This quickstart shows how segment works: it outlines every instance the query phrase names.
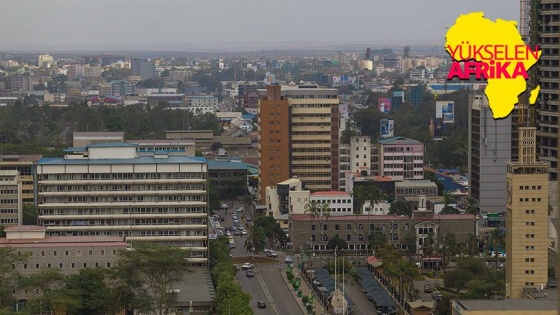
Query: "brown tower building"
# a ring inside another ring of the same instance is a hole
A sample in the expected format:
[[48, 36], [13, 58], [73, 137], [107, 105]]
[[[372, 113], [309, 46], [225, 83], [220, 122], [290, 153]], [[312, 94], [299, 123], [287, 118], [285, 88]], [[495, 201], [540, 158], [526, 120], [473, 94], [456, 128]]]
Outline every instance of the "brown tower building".
[[315, 85], [293, 85], [287, 86], [271, 85], [265, 90], [258, 90], [259, 94], [259, 166], [260, 170], [259, 193], [262, 203], [265, 199], [265, 187], [274, 186], [278, 183], [294, 176], [298, 177], [306, 188], [312, 191], [323, 191], [338, 190], [338, 179], [339, 101], [336, 89], [321, 88]]
[[536, 128], [528, 127], [521, 127], [518, 129], [519, 135], [519, 160], [515, 162], [507, 162], [507, 168], [506, 235], [506, 298], [511, 299], [520, 299], [525, 297], [522, 289], [531, 288], [547, 287], [548, 247], [548, 163], [537, 161], [536, 156]]

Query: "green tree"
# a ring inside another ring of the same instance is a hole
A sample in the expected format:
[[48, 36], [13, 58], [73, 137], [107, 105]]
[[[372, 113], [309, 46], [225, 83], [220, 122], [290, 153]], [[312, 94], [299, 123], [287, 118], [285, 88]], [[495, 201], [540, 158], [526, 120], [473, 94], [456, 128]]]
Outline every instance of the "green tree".
[[410, 216], [412, 215], [412, 211], [409, 202], [405, 199], [401, 197], [400, 197], [396, 199], [390, 204], [389, 213], [390, 214], [391, 214], [399, 216], [403, 215], [406, 216]]
[[386, 235], [381, 232], [383, 231], [379, 228], [375, 228], [368, 236], [368, 239], [370, 247], [374, 249], [375, 253], [377, 253], [378, 249], [386, 244], [388, 244], [388, 240]]
[[75, 292], [76, 296], [80, 299], [81, 303], [76, 309], [76, 313], [86, 315], [109, 314], [112, 310], [116, 310], [115, 306], [116, 302], [114, 298], [117, 294], [109, 285], [108, 278], [110, 274], [108, 270], [104, 268], [84, 268], [86, 269], [81, 269], [79, 273], [71, 276], [66, 281], [66, 288], [72, 292]]
[[132, 281], [141, 283], [141, 287], [136, 288], [136, 293], [142, 296], [147, 300], [151, 301], [151, 312], [159, 315], [168, 314], [174, 301], [169, 293], [173, 289], [175, 284], [185, 280], [186, 273], [190, 272], [189, 251], [177, 247], [153, 243], [138, 243], [133, 250], [120, 252], [119, 268], [122, 274], [128, 276], [132, 276]]
[[271, 248], [274, 248], [276, 242], [283, 244], [289, 240], [285, 233], [282, 229], [279, 224], [274, 218], [267, 216], [261, 216], [253, 219], [253, 225], [256, 227], [260, 227], [264, 232], [269, 242]]
[[38, 224], [37, 220], [38, 218], [36, 209], [33, 204], [23, 204], [22, 209], [23, 225], [36, 225]]
[[27, 290], [34, 292], [38, 292], [38, 295], [30, 299], [28, 306], [33, 312], [37, 312], [41, 314], [46, 310], [52, 310], [53, 306], [49, 298], [51, 296], [50, 292], [62, 288], [64, 284], [66, 277], [57, 270], [55, 269], [42, 269], [37, 273], [21, 278], [20, 285]]
[[327, 249], [333, 250], [337, 248], [339, 252], [344, 249], [347, 249], [348, 246], [346, 241], [342, 239], [337, 235], [335, 235], [329, 240], [327, 245]]
[[505, 240], [504, 236], [501, 231], [500, 228], [497, 227], [489, 233], [488, 238], [488, 242], [486, 243], [492, 244], [496, 260], [496, 271], [498, 268], [499, 264], [500, 248], [503, 252], [505, 249]]
[[475, 275], [471, 271], [464, 269], [454, 269], [456, 270], [451, 270], [444, 272], [443, 279], [446, 288], [450, 288], [456, 291], [464, 290], [467, 286], [467, 283], [475, 278]]
[[266, 245], [266, 235], [264, 230], [261, 226], [249, 225], [249, 231], [248, 236], [244, 244], [244, 248], [246, 252], [250, 252], [254, 255], [255, 252], [260, 253], [265, 249]]
[[21, 275], [18, 271], [18, 266], [27, 262], [29, 255], [26, 254], [20, 255], [15, 248], [9, 247], [0, 247], [0, 285], [0, 309], [10, 306], [14, 302], [12, 294], [12, 289], [18, 287], [19, 279]]

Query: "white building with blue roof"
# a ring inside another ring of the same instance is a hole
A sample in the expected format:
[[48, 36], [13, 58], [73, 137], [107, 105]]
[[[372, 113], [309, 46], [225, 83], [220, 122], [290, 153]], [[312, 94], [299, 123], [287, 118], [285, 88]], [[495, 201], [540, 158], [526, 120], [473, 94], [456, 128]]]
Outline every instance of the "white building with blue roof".
[[208, 192], [207, 188], [208, 168], [206, 158], [154, 154], [150, 156], [138, 156], [137, 144], [125, 143], [99, 143], [68, 149], [64, 158], [42, 158], [37, 163], [37, 188], [36, 197], [40, 224], [47, 228], [47, 236], [91, 236], [96, 235], [125, 237], [132, 245], [138, 241], [160, 242], [190, 249], [192, 263], [203, 265], [207, 263], [208, 255]]

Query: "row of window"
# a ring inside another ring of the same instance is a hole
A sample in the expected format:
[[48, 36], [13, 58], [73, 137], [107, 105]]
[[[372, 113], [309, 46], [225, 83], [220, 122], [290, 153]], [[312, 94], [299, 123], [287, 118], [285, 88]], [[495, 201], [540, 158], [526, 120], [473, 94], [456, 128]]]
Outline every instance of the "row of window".
[[181, 183], [183, 184], [139, 184], [107, 185], [41, 185], [39, 192], [82, 192], [105, 191], [157, 191], [180, 190], [205, 190], [205, 185], [199, 184]]
[[198, 213], [202, 214], [207, 212], [204, 206], [199, 207], [149, 207], [127, 208], [84, 208], [52, 209], [40, 209], [40, 215], [106, 215], [129, 214], [177, 214]]
[[174, 172], [172, 173], [91, 173], [69, 174], [44, 174], [38, 175], [38, 181], [49, 180], [112, 180], [123, 179], [134, 180], [157, 179], [206, 179], [206, 172]]
[[[519, 201], [522, 202], [529, 202], [529, 198], [519, 198]], [[536, 202], [534, 201], [540, 202], [541, 200], [541, 198], [531, 198], [531, 202]]]
[[[358, 235], [350, 234], [346, 234], [345, 240], [348, 242], [355, 241], [357, 237], [357, 242], [362, 242], [366, 240], [366, 235], [362, 234], [356, 234]], [[390, 234], [389, 237], [390, 240], [398, 241], [398, 234]], [[322, 234], [322, 242], [323, 240], [325, 242], [329, 240], [329, 236], [326, 234]], [[316, 239], [321, 239], [321, 238], [317, 238], [313, 233], [311, 236], [311, 241], [313, 242], [318, 240]], [[340, 239], [340, 234], [335, 234], [334, 237], [339, 237]]]
[[0, 189], [0, 195], [6, 195], [10, 194], [11, 195], [15, 194], [17, 195], [19, 191], [16, 189]]
[[[386, 230], [387, 226], [393, 230], [398, 230], [400, 226], [396, 223], [391, 224], [369, 224], [369, 229], [372, 231], [379, 229], [382, 231]], [[428, 231], [433, 231], [433, 228], [419, 228], [419, 234], [428, 234]], [[351, 231], [356, 224], [346, 224], [346, 231]], [[356, 227], [357, 230], [364, 230], [364, 226], [368, 226], [365, 224], [359, 223]], [[334, 224], [334, 231], [339, 231], [341, 224]], [[410, 226], [407, 222], [403, 227], [404, 230], [409, 230]], [[328, 230], [328, 224], [322, 224], [323, 230], [326, 231]], [[316, 230], [316, 224], [311, 224], [311, 230], [314, 231]], [[321, 223], [319, 227], [320, 230]]]
[[0, 214], [13, 214], [18, 213], [18, 209], [0, 209]]
[[17, 204], [19, 203], [19, 199], [6, 199], [2, 198], [1, 200], [0, 198], [0, 204]]
[[158, 202], [181, 201], [205, 201], [206, 194], [201, 195], [182, 195], [148, 196], [104, 196], [100, 197], [94, 196], [74, 196], [70, 197], [60, 196], [46, 196], [40, 198], [40, 204], [51, 203], [94, 203], [103, 202], [107, 203], [114, 202]]

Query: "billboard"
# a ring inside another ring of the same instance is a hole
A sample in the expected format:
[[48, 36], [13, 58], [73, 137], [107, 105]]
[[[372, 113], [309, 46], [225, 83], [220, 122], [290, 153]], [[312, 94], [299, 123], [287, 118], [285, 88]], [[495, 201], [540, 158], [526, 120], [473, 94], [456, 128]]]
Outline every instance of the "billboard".
[[380, 112], [385, 113], [389, 113], [391, 110], [391, 102], [389, 98], [378, 98], [378, 108]]
[[443, 118], [435, 118], [433, 121], [434, 125], [433, 138], [443, 138], [445, 128], [444, 127]]
[[394, 135], [394, 120], [390, 119], [382, 119], [380, 122], [380, 135], [382, 138], [393, 137]]
[[443, 123], [454, 123], [454, 101], [436, 101], [436, 118], [441, 118], [443, 119]]

